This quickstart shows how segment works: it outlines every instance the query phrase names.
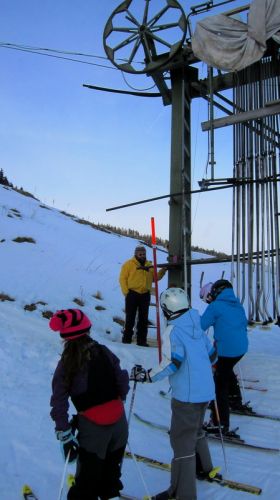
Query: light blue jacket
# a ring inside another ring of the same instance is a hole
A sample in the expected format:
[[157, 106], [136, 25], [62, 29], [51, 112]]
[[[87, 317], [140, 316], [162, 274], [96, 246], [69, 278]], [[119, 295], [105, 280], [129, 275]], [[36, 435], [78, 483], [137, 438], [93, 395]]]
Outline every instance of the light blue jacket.
[[211, 363], [209, 356], [215, 354], [215, 350], [200, 326], [200, 317], [197, 310], [191, 309], [176, 319], [170, 320], [162, 338], [162, 362], [158, 367], [150, 372], [152, 382], [161, 380], [168, 375], [172, 393], [172, 397], [180, 401], [195, 403], [206, 402], [215, 399], [215, 389], [213, 380]]
[[232, 288], [226, 288], [221, 292], [213, 302], [209, 304], [201, 318], [201, 325], [204, 330], [207, 330], [212, 325], [214, 329], [214, 336], [215, 344], [219, 356], [232, 357], [237, 357], [246, 353], [248, 349], [247, 324], [248, 324], [244, 309], [239, 300], [235, 295]]

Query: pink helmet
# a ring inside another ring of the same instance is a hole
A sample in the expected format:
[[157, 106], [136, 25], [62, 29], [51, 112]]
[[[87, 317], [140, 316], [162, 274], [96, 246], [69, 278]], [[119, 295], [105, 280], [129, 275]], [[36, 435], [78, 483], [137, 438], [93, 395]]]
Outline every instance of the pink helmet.
[[210, 302], [211, 300], [209, 302], [210, 297], [210, 294], [213, 284], [214, 283], [210, 282], [206, 284], [200, 289], [200, 293], [199, 295], [202, 300], [207, 303]]

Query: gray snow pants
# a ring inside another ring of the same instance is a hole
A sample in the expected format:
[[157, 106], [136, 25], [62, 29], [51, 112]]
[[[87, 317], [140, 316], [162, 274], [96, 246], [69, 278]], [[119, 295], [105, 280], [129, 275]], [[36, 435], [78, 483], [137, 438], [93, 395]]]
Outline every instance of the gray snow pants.
[[168, 491], [170, 498], [176, 498], [176, 500], [197, 500], [196, 487], [196, 453], [200, 460], [203, 471], [208, 472], [213, 468], [212, 462], [205, 433], [202, 428], [206, 409], [209, 403], [187, 403], [181, 402], [173, 398], [171, 401], [172, 417], [171, 421], [170, 440], [174, 455], [171, 465], [171, 484]]

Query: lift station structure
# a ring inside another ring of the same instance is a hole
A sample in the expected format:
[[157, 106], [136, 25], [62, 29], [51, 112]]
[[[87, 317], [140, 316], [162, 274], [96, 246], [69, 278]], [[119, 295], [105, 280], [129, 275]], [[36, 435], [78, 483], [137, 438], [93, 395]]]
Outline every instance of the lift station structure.
[[[105, 26], [103, 38], [104, 49], [110, 61], [121, 71], [133, 74], [146, 74], [152, 78], [162, 98], [163, 105], [172, 107], [171, 132], [171, 145], [169, 239], [169, 284], [182, 287], [191, 295], [191, 269], [193, 264], [198, 264], [191, 258], [191, 210], [192, 200], [191, 179], [191, 105], [193, 98], [208, 100], [209, 118], [201, 127], [209, 134], [209, 161], [211, 173], [210, 178], [200, 180], [200, 192], [221, 189], [233, 189], [231, 279], [242, 304], [246, 299], [249, 321], [267, 323], [276, 319], [279, 323], [279, 306], [280, 284], [278, 183], [280, 178], [279, 165], [280, 131], [279, 125], [280, 101], [280, 0], [254, 0], [249, 4], [237, 6], [233, 0], [208, 1], [190, 7], [188, 14], [177, 0], [124, 0], [112, 13]], [[216, 179], [215, 174], [215, 128], [231, 126], [233, 131], [232, 174], [230, 178]], [[233, 9], [213, 16], [216, 7], [234, 2]], [[200, 79], [198, 62], [207, 63], [207, 75]], [[193, 17], [208, 12], [212, 13], [196, 23], [193, 33], [192, 24]], [[215, 107], [223, 112], [222, 118], [214, 119]], [[203, 263], [212, 262], [216, 259], [204, 259]], [[246, 16], [246, 22], [242, 21], [241, 14]], [[227, 96], [230, 89], [232, 98]], [[142, 96], [152, 94], [138, 93]]]

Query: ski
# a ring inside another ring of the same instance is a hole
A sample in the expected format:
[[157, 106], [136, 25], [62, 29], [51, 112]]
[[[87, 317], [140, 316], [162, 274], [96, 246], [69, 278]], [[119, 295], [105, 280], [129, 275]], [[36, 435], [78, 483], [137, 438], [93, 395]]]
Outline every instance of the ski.
[[[225, 436], [223, 436], [223, 441], [228, 444], [240, 446], [244, 446], [244, 447], [262, 451], [269, 452], [273, 452], [278, 453], [280, 450], [277, 448], [268, 447], [260, 445], [256, 445], [251, 443], [249, 443], [244, 440], [240, 438], [232, 438]], [[207, 433], [206, 431], [207, 438], [212, 439], [218, 441], [220, 441], [220, 436], [215, 434]]]
[[253, 411], [247, 411], [247, 412], [231, 409], [230, 408], [230, 412], [234, 414], [237, 414], [242, 416], [257, 417], [255, 418], [269, 419], [275, 421], [280, 421], [280, 416], [275, 416], [271, 415], [263, 414]]
[[[260, 495], [262, 491], [261, 488], [257, 487], [244, 483], [242, 483], [222, 478], [216, 475], [212, 475], [207, 481], [216, 483], [222, 486], [241, 491], [258, 495]], [[155, 467], [162, 470], [169, 471], [171, 470], [171, 465], [148, 457], [137, 454], [134, 454], [135, 458], [139, 461], [148, 465], [152, 467]], [[131, 452], [125, 452], [125, 458], [132, 458]], [[218, 471], [218, 468], [215, 468], [214, 471]], [[147, 499], [150, 497], [144, 497]]]
[[221, 478], [222, 477], [215, 476], [208, 479], [206, 481], [213, 482], [220, 485], [221, 486], [236, 490], [245, 492], [257, 495], [259, 495], [262, 493], [262, 489], [258, 487], [248, 484], [230, 480]]
[[[124, 493], [121, 493], [120, 496], [121, 499], [126, 500], [142, 500], [140, 499], [138, 498], [140, 497], [131, 496], [133, 495], [128, 495]], [[147, 498], [149, 498], [148, 496]]]
[[[231, 438], [223, 435], [223, 442], [233, 445], [242, 446], [253, 449], [263, 451], [270, 452], [274, 452], [278, 453], [280, 450], [277, 448], [266, 447], [249, 443], [244, 440], [240, 438]], [[152, 422], [142, 417], [136, 413], [133, 413], [136, 419], [144, 424], [157, 429], [169, 433], [169, 427], [164, 425]], [[206, 433], [208, 438], [212, 440], [220, 441], [220, 436], [215, 434]]]
[[[280, 421], [280, 416], [276, 416], [264, 414], [259, 413], [252, 410], [253, 411], [242, 411], [238, 410], [230, 409], [230, 413], [239, 415], [244, 416], [254, 417], [258, 418], [267, 419], [275, 421]], [[167, 399], [169, 399], [168, 394], [169, 393], [162, 390], [158, 392], [161, 396]]]
[[253, 390], [262, 392], [266, 392], [269, 390], [266, 388], [253, 386], [249, 385], [246, 385], [245, 384], [244, 389], [249, 390]]
[[30, 486], [25, 484], [22, 488], [22, 495], [25, 500], [39, 500], [37, 496], [35, 495], [33, 491], [30, 487]]
[[[170, 464], [165, 463], [148, 457], [133, 453], [133, 455], [136, 459], [138, 461], [148, 465], [152, 467], [157, 468], [163, 470], [170, 471]], [[133, 458], [131, 453], [129, 451], [125, 451], [124, 457], [127, 458]]]
[[[244, 385], [244, 389], [249, 390], [253, 390], [263, 392], [267, 392], [268, 390], [267, 388], [252, 386], [254, 385]], [[160, 395], [167, 396], [168, 394], [169, 393], [164, 393], [164, 391], [159, 391], [163, 394]]]
[[[244, 389], [262, 392], [267, 392], [268, 390], [267, 388], [259, 387], [248, 385], [244, 386]], [[159, 392], [160, 396], [161, 396], [166, 399], [170, 400], [171, 398], [171, 394], [169, 391], [165, 391], [161, 390]]]
[[254, 383], [258, 383], [261, 381], [258, 379], [253, 379], [247, 378], [239, 379], [238, 377], [238, 381], [241, 382], [242, 382], [242, 380], [245, 382]]

